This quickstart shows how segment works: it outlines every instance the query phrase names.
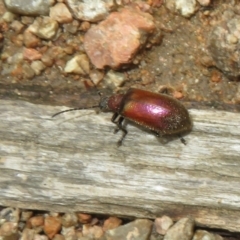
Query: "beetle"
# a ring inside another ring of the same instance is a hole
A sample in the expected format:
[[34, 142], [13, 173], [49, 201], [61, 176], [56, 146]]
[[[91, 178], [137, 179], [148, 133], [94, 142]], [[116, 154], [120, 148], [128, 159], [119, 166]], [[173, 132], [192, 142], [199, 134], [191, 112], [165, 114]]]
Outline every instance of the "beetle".
[[148, 91], [134, 88], [130, 88], [125, 94], [116, 94], [109, 96], [102, 96], [98, 105], [95, 105], [88, 108], [74, 108], [62, 111], [57, 113], [52, 116], [53, 117], [65, 112], [84, 109], [97, 108], [104, 112], [114, 112], [111, 120], [117, 127], [115, 133], [120, 130], [124, 133], [118, 142], [118, 146], [122, 145], [122, 143], [128, 132], [123, 125], [123, 121], [126, 119], [139, 125], [144, 128], [149, 130], [157, 136], [167, 136], [178, 135], [181, 139], [182, 143], [186, 144], [185, 140], [183, 139], [181, 135], [192, 130], [192, 122], [190, 117], [188, 111], [182, 103], [166, 94], [155, 93]]

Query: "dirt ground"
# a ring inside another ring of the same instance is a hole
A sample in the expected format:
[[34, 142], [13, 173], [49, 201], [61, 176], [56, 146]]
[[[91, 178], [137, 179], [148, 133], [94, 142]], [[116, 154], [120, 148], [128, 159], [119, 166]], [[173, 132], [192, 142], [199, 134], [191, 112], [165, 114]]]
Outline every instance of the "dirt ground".
[[[208, 7], [202, 7], [190, 18], [185, 18], [179, 15], [172, 13], [163, 6], [159, 8], [153, 8], [153, 14], [157, 27], [161, 33], [162, 42], [148, 49], [144, 48], [135, 58], [132, 65], [124, 69], [114, 72], [124, 74], [125, 80], [121, 86], [117, 87], [108, 82], [103, 80], [95, 87], [88, 76], [79, 76], [75, 74], [67, 74], [63, 72], [59, 62], [50, 67], [46, 68], [41, 75], [30, 78], [23, 77], [18, 75], [10, 74], [5, 70], [11, 66], [2, 56], [0, 67], [0, 96], [3, 98], [11, 98], [24, 99], [33, 102], [58, 105], [65, 105], [73, 107], [90, 105], [94, 102], [98, 101], [98, 97], [96, 93], [96, 88], [104, 92], [107, 88], [110, 93], [118, 91], [123, 92], [132, 87], [138, 87], [150, 90], [155, 92], [167, 88], [170, 93], [175, 97], [179, 98], [186, 102], [190, 102], [189, 107], [196, 107], [204, 106], [231, 111], [237, 111], [240, 109], [239, 104], [240, 100], [239, 81], [230, 79], [214, 66], [212, 65], [208, 50], [208, 37], [212, 28], [221, 21], [222, 13], [227, 9], [233, 9], [235, 5], [231, 2], [223, 4], [224, 1], [215, 1]], [[20, 32], [17, 36], [10, 26], [2, 24], [2, 52], [14, 53], [22, 47]], [[76, 35], [72, 34], [64, 34], [51, 44], [54, 46], [64, 46], [66, 38], [75, 42], [84, 36], [84, 32], [81, 32]], [[79, 40], [79, 48], [82, 48], [82, 42]], [[105, 68], [104, 74], [110, 70]], [[4, 27], [9, 31], [3, 31]], [[92, 71], [95, 69], [91, 66]]]

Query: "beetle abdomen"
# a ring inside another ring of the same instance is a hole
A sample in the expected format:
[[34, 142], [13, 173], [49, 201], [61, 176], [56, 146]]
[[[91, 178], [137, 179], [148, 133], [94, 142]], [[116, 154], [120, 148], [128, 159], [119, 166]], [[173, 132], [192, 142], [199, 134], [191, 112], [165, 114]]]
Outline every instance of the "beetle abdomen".
[[138, 89], [130, 89], [126, 94], [123, 99], [119, 113], [125, 118], [153, 131], [161, 135], [168, 135], [179, 134], [185, 132], [190, 131], [192, 127], [191, 120], [188, 112], [186, 108], [177, 100], [167, 95], [154, 93]]

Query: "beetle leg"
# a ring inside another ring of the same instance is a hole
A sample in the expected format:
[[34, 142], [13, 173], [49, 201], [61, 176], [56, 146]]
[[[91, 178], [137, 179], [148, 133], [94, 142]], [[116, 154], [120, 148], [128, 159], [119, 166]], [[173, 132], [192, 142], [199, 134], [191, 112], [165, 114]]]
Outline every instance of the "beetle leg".
[[121, 115], [117, 120], [116, 123], [117, 127], [114, 132], [116, 134], [119, 130], [124, 131], [123, 129], [124, 129], [122, 125], [122, 123], [124, 119]]
[[122, 123], [124, 119], [121, 115], [120, 117], [118, 113], [114, 113], [114, 115], [113, 115], [111, 120], [114, 124], [118, 125], [117, 126], [114, 131], [114, 133], [115, 135], [118, 131], [123, 129]]
[[118, 124], [120, 124], [118, 126], [118, 130], [120, 130], [124, 133], [123, 134], [121, 138], [118, 142], [118, 144], [117, 142], [118, 146], [121, 146], [123, 141], [126, 136], [128, 132], [127, 131], [122, 125], [122, 123], [124, 119], [123, 117], [120, 117]]
[[157, 137], [160, 137], [160, 134], [157, 132], [152, 130], [152, 132], [151, 130], [152, 134], [153, 134]]
[[186, 140], [180, 135], [179, 134], [180, 140], [184, 145], [186, 145]]
[[118, 119], [119, 114], [118, 113], [114, 113], [112, 117], [111, 121], [117, 125], [117, 127], [114, 132], [115, 133], [117, 133], [120, 129], [123, 133], [123, 134], [121, 138], [118, 142], [118, 146], [121, 146], [123, 141], [126, 136], [128, 132], [127, 131], [122, 125], [123, 121], [124, 121], [124, 117], [120, 116]]
[[117, 121], [115, 120], [118, 118], [119, 114], [116, 112], [115, 112], [112, 117], [111, 120], [112, 122], [116, 124]]
[[118, 120], [119, 114], [118, 113], [114, 113], [111, 120], [113, 123], [117, 125], [117, 126], [114, 131], [114, 134], [116, 134], [119, 130], [118, 124], [119, 120], [119, 118]]

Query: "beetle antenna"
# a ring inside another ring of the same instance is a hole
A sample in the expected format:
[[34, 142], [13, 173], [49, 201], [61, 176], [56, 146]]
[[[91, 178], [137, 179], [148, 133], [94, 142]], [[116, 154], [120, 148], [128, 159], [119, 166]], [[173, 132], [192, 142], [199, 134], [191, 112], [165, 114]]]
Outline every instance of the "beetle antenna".
[[93, 106], [86, 108], [74, 108], [65, 110], [58, 112], [53, 115], [52, 114], [52, 118], [63, 113], [72, 111], [81, 110], [90, 109], [95, 108], [99, 108], [99, 105], [93, 105]]

